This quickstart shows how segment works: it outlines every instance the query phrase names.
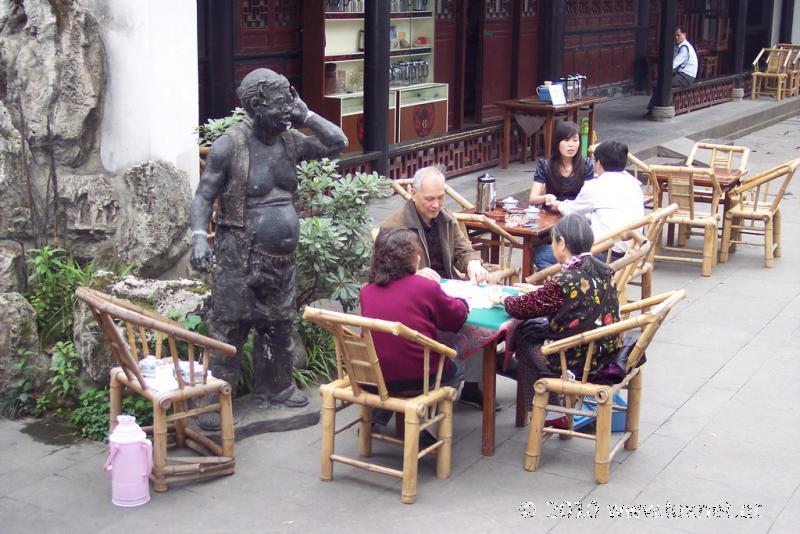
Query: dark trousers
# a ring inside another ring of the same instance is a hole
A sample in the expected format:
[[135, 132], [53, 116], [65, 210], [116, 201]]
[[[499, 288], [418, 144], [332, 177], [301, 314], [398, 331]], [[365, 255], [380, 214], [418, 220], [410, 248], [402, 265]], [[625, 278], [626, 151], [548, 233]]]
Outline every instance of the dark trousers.
[[[671, 87], [688, 87], [694, 83], [695, 78], [688, 75], [683, 72], [676, 72], [678, 73], [673, 73], [672, 78]], [[656, 91], [654, 87], [653, 93], [647, 107], [648, 112], [652, 110], [655, 105], [656, 101]]]

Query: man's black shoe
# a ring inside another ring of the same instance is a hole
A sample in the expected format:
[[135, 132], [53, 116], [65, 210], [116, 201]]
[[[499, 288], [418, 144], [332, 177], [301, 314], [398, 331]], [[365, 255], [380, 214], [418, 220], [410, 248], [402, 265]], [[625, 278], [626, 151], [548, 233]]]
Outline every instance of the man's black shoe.
[[643, 116], [643, 118], [651, 118], [653, 115], [652, 110], [648, 110]]

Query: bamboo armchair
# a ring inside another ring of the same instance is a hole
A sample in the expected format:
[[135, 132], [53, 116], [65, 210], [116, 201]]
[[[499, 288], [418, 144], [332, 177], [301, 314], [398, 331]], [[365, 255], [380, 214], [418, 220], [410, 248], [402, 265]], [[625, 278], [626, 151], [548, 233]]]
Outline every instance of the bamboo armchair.
[[[781, 220], [780, 203], [800, 163], [800, 159], [794, 159], [784, 164], [777, 166], [751, 178], [729, 192], [733, 204], [727, 211], [723, 225], [723, 234], [719, 262], [727, 262], [731, 244], [761, 245], [742, 240], [742, 234], [759, 235], [764, 236], [764, 265], [769, 268], [774, 267], [774, 257], [781, 257]], [[770, 183], [782, 179], [779, 189], [770, 199], [768, 195]]]
[[[674, 166], [652, 165], [651, 170], [657, 183], [662, 180], [667, 184], [668, 204], [678, 204], [678, 210], [666, 218], [665, 223], [679, 225], [679, 245], [685, 245], [686, 240], [692, 235], [701, 235], [703, 239], [703, 247], [698, 249], [685, 246], [657, 245], [657, 252], [654, 259], [662, 261], [675, 261], [702, 264], [702, 276], [710, 276], [712, 268], [716, 263], [718, 246], [717, 237], [717, 228], [720, 218], [718, 213], [722, 192], [713, 168], [681, 167]], [[697, 209], [700, 202], [709, 206], [708, 211]], [[692, 234], [692, 228], [702, 228], [702, 234]], [[673, 253], [667, 255], [662, 252]]]
[[[394, 191], [401, 195], [406, 201], [412, 198], [410, 190], [414, 179], [398, 179], [390, 181], [390, 185]], [[445, 183], [445, 193], [460, 205], [464, 210], [472, 210], [476, 207], [467, 200], [450, 186]]]
[[[631, 232], [646, 228], [647, 253], [644, 258], [637, 260], [636, 267], [627, 277], [627, 284], [641, 287], [641, 298], [646, 298], [651, 295], [653, 266], [656, 250], [656, 244], [662, 240], [663, 227], [667, 218], [677, 212], [678, 204], [673, 204], [666, 207], [654, 210], [641, 219], [634, 221], [615, 232], [602, 237], [596, 240], [592, 248], [592, 254], [598, 254], [605, 251], [610, 251], [614, 243], [621, 240], [633, 239], [631, 235], [625, 236]], [[530, 284], [540, 284], [548, 277], [560, 269], [560, 264], [556, 264], [527, 277], [525, 281]], [[625, 288], [626, 293], [621, 303], [627, 301], [627, 288]], [[625, 263], [618, 263], [617, 268], [622, 267]], [[616, 261], [621, 262], [628, 256]], [[622, 289], [618, 284], [618, 292]], [[634, 261], [629, 257], [627, 261]], [[612, 271], [615, 265], [612, 263]]]
[[[456, 392], [454, 388], [440, 385], [445, 358], [455, 358], [455, 351], [399, 323], [367, 318], [309, 307], [305, 307], [303, 318], [319, 325], [333, 334], [338, 358], [342, 365], [345, 374], [333, 382], [320, 386], [322, 406], [321, 480], [328, 481], [333, 479], [333, 462], [338, 462], [402, 479], [401, 499], [403, 503], [413, 504], [416, 499], [418, 460], [429, 453], [436, 452], [436, 477], [449, 478], [451, 471], [452, 407]], [[423, 392], [413, 397], [389, 396], [372, 339], [371, 331], [393, 334], [424, 347], [424, 375], [430, 376], [430, 353], [434, 352], [440, 355], [433, 388], [424, 380]], [[359, 455], [365, 458], [372, 455], [372, 439], [403, 446], [403, 469], [399, 470], [340, 455], [334, 452], [335, 435], [359, 423]], [[371, 408], [387, 409], [404, 416], [404, 438], [400, 439], [372, 431]], [[335, 425], [337, 400], [359, 405], [359, 418], [337, 429]], [[423, 450], [419, 450], [419, 432], [432, 427], [437, 428], [437, 441]], [[360, 327], [361, 333], [354, 332], [350, 327]]]
[[[153, 437], [153, 467], [150, 476], [155, 491], [164, 492], [173, 483], [231, 474], [235, 471], [233, 414], [230, 384], [208, 374], [210, 350], [230, 356], [235, 355], [235, 347], [182, 328], [179, 324], [153, 312], [89, 288], [81, 287], [76, 290], [77, 298], [88, 305], [120, 365], [110, 370], [110, 431], [114, 430], [121, 408], [123, 391], [138, 394], [152, 403], [154, 424], [144, 429]], [[150, 354], [159, 359], [170, 357], [179, 388], [168, 391], [156, 391], [149, 386], [141, 371], [139, 359]], [[218, 412], [220, 419], [220, 441], [216, 442], [188, 424], [191, 417], [210, 412]], [[176, 447], [190, 449], [201, 456], [167, 456], [167, 449], [173, 440]], [[179, 363], [180, 347], [184, 347], [189, 363], [189, 381], [182, 377]], [[121, 324], [127, 337], [126, 341], [121, 330], [115, 323]], [[209, 400], [208, 404], [202, 406], [202, 400]], [[189, 409], [192, 402], [198, 407]]]
[[[790, 53], [790, 49], [780, 48], [763, 48], [752, 63], [754, 70], [751, 76], [752, 81], [751, 86], [751, 98], [754, 99], [763, 94], [768, 95], [774, 95], [777, 101], [782, 100], [785, 96], [788, 78], [788, 66]], [[761, 59], [766, 53], [765, 62], [762, 71]]]
[[702, 142], [696, 142], [687, 157], [685, 164], [686, 167], [691, 167], [695, 165], [699, 151], [709, 151], [709, 167], [716, 169], [723, 169], [726, 171], [738, 170], [743, 176], [747, 171], [747, 165], [750, 153], [750, 149], [742, 146], [722, 145]]
[[[677, 302], [685, 297], [685, 290], [676, 290], [621, 307], [620, 313], [626, 316], [652, 306], [650, 310], [615, 323], [544, 345], [541, 350], [544, 355], [560, 353], [562, 376], [558, 378], [541, 378], [535, 383], [534, 391], [533, 413], [523, 467], [528, 471], [536, 471], [540, 463], [543, 442], [555, 433], [565, 439], [576, 437], [595, 441], [594, 476], [596, 483], [608, 483], [610, 462], [623, 445], [628, 450], [635, 450], [638, 446], [639, 419], [643, 381], [640, 361], [659, 328]], [[639, 329], [641, 333], [627, 359], [626, 375], [620, 383], [610, 385], [589, 382], [589, 369], [596, 342], [610, 335], [622, 335]], [[579, 380], [570, 380], [567, 375], [566, 352], [570, 348], [589, 344], [583, 372]], [[625, 431], [619, 441], [611, 447], [611, 420], [613, 410], [627, 411]], [[573, 427], [573, 418], [578, 415], [596, 418], [596, 432], [592, 434], [575, 431]], [[544, 427], [547, 410], [565, 414], [568, 419], [568, 429]], [[628, 389], [627, 407], [614, 405], [613, 398], [622, 389]], [[565, 395], [565, 406], [547, 404], [550, 393]], [[583, 409], [584, 403], [596, 405], [596, 411]]]
[[775, 48], [785, 49], [790, 50], [787, 61], [787, 87], [788, 97], [800, 95], [800, 45], [796, 44], [782, 43], [778, 43]]
[[499, 264], [486, 264], [485, 266], [489, 272], [489, 283], [510, 285], [519, 281], [520, 268], [512, 265], [512, 254], [514, 249], [521, 246], [518, 240], [495, 222], [484, 214], [478, 214], [455, 212], [454, 215], [464, 236], [469, 240], [470, 236], [465, 224], [467, 222], [478, 222], [496, 237], [489, 239], [481, 237], [471, 239], [484, 246], [495, 247], [499, 248]]

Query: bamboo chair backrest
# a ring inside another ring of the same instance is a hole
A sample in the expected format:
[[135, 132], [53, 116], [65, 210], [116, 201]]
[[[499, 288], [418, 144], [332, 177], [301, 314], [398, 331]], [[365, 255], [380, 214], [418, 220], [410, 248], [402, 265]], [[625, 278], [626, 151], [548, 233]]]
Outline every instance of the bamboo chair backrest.
[[[411, 191], [412, 187], [413, 179], [397, 179], [390, 182], [391, 187], [406, 200], [412, 199]], [[445, 193], [458, 203], [464, 210], [473, 210], [475, 206], [457, 192], [449, 185], [445, 183]]]
[[[596, 350], [596, 343], [609, 336], [620, 336], [635, 329], [642, 329], [639, 337], [628, 358], [626, 372], [636, 367], [642, 356], [654, 337], [658, 329], [675, 305], [687, 295], [684, 289], [675, 290], [620, 307], [620, 315], [628, 317], [616, 323], [598, 328], [563, 339], [544, 344], [541, 348], [541, 352], [544, 356], [560, 352], [563, 379], [567, 377], [566, 351], [587, 344], [587, 352], [581, 382], [586, 383], [588, 379], [592, 357]], [[637, 316], [629, 317], [632, 312], [646, 309], [651, 308]]]
[[747, 165], [751, 149], [741, 146], [722, 145], [700, 142], [695, 143], [686, 160], [685, 166], [690, 167], [694, 165], [699, 150], [707, 150], [711, 152], [709, 160], [709, 167], [716, 169], [723, 169], [728, 171], [737, 170], [743, 173], [747, 172]]
[[[787, 188], [800, 164], [800, 159], [795, 159], [777, 166], [750, 178], [746, 181], [730, 191], [730, 197], [746, 198], [746, 203], [738, 207], [741, 209], [747, 208], [755, 212], [768, 206], [770, 211], [776, 212]], [[783, 176], [781, 184], [771, 201], [767, 198], [770, 184]]]
[[469, 240], [470, 238], [465, 222], [476, 222], [481, 224], [489, 231], [497, 235], [498, 239], [497, 245], [499, 249], [499, 265], [504, 268], [511, 267], [512, 253], [515, 246], [519, 246], [519, 241], [513, 236], [500, 226], [492, 219], [483, 214], [478, 214], [458, 212], [452, 214], [458, 222], [462, 234]]
[[[159, 358], [171, 357], [179, 388], [183, 389], [186, 385], [193, 386], [199, 383], [206, 384], [211, 350], [230, 356], [236, 353], [235, 347], [185, 329], [178, 323], [149, 310], [142, 308], [122, 299], [118, 299], [89, 288], [81, 287], [76, 290], [76, 296], [89, 307], [119, 364], [129, 381], [135, 377], [144, 390], [148, 387], [141, 371], [139, 360], [149, 355]], [[188, 383], [183, 379], [180, 364], [180, 356], [185, 356], [189, 363], [189, 379]], [[122, 324], [125, 336], [120, 330], [118, 323]], [[198, 373], [202, 378], [196, 380]]]
[[[753, 62], [753, 66], [756, 72], [775, 75], [784, 73], [788, 63], [790, 50], [785, 48], [763, 48], [759, 53]], [[766, 54], [764, 69], [760, 71], [760, 59]]]
[[[686, 211], [690, 219], [696, 219], [696, 205], [698, 196], [706, 196], [710, 203], [709, 214], [717, 214], [721, 193], [721, 189], [713, 168], [682, 167], [658, 165], [651, 165], [651, 170], [657, 180], [664, 180], [667, 184], [668, 204], [677, 204], [680, 209]], [[709, 181], [710, 185], [701, 184], [697, 182], [698, 177]]]
[[640, 232], [634, 230], [627, 233], [623, 237], [628, 237], [632, 242], [628, 249], [623, 257], [608, 264], [614, 273], [614, 281], [619, 295], [632, 279], [649, 270], [647, 261], [652, 245]]
[[[430, 354], [432, 350], [443, 356], [453, 358], [457, 355], [454, 350], [427, 337], [401, 323], [369, 318], [307, 306], [303, 313], [303, 318], [312, 322], [331, 332], [334, 337], [337, 356], [348, 378], [355, 395], [360, 395], [364, 385], [376, 388], [381, 399], [385, 401], [389, 396], [373, 341], [372, 331], [395, 335], [422, 346], [424, 350], [424, 376], [430, 376]], [[440, 356], [436, 376], [434, 388], [439, 388], [445, 358]], [[428, 380], [423, 380], [423, 393], [429, 393]], [[360, 334], [354, 331], [351, 327], [361, 328]]]

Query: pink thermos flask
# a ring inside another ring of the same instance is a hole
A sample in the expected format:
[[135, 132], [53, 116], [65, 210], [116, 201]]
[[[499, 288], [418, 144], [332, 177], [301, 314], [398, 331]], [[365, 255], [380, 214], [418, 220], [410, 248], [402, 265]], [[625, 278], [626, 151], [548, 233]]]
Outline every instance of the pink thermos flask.
[[118, 424], [109, 437], [110, 450], [105, 465], [105, 470], [110, 471], [112, 480], [112, 503], [118, 506], [127, 507], [132, 507], [144, 504], [150, 500], [149, 485], [149, 474], [152, 468], [152, 443], [136, 422], [134, 416], [120, 414], [117, 418]]

